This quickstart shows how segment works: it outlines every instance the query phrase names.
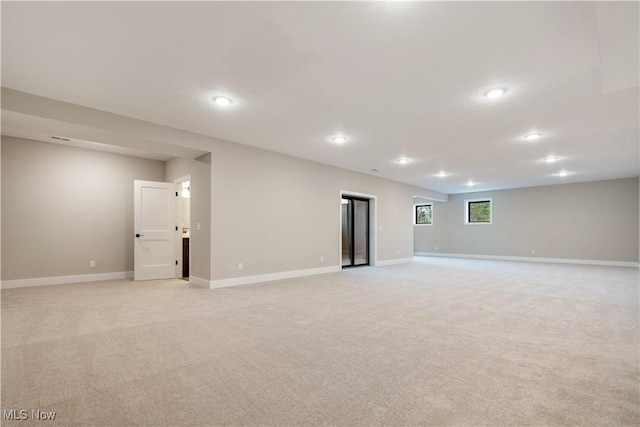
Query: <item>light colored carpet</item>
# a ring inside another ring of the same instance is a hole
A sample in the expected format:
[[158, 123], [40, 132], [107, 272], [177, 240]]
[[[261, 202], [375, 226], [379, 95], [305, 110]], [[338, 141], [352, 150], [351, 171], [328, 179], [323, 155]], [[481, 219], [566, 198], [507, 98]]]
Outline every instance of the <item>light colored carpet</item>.
[[[638, 269], [430, 258], [423, 258], [404, 265], [350, 269], [340, 273], [214, 290], [196, 289], [179, 280], [138, 283], [122, 281], [2, 290], [2, 409], [37, 409], [57, 412], [56, 419], [40, 425], [425, 425], [640, 425]], [[2, 422], [6, 425], [30, 425], [33, 420]]]

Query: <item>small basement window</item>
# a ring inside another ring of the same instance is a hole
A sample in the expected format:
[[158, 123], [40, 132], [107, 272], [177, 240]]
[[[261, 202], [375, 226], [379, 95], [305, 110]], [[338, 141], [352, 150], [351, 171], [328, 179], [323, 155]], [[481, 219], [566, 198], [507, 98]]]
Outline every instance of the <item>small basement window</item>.
[[414, 205], [414, 225], [432, 225], [433, 221], [433, 208], [432, 204], [421, 204], [419, 205]]
[[492, 198], [485, 198], [483, 199], [475, 199], [465, 200], [465, 224], [492, 224]]

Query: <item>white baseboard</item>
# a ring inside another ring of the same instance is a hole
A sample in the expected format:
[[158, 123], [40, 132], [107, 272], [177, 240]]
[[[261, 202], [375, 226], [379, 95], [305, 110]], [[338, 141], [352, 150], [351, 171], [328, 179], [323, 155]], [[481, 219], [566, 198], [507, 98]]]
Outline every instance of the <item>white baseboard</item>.
[[331, 267], [326, 267], [282, 272], [249, 276], [245, 276], [236, 278], [222, 279], [214, 280], [209, 282], [209, 288], [211, 289], [236, 286], [278, 280], [315, 275], [338, 272], [342, 269], [338, 266], [333, 266]]
[[520, 261], [529, 262], [550, 263], [572, 264], [587, 265], [606, 266], [623, 267], [639, 267], [639, 263], [635, 262], [612, 261], [604, 260], [590, 260], [576, 259], [554, 258], [519, 257], [515, 256], [503, 256], [487, 255], [465, 254], [445, 253], [429, 252], [415, 252], [414, 256], [433, 257], [443, 257], [460, 258], [509, 261]]
[[129, 279], [133, 279], [133, 271], [129, 271], [125, 272], [119, 272], [79, 275], [37, 278], [12, 280], [3, 280], [0, 285], [2, 289], [21, 288], [28, 287], [65, 284], [98, 281], [106, 280]]
[[384, 266], [400, 264], [411, 262], [413, 261], [413, 258], [399, 258], [401, 259], [396, 259], [377, 261], [376, 263], [376, 267], [379, 266]]
[[196, 276], [190, 275], [189, 278], [189, 283], [193, 285], [195, 287], [207, 289], [211, 288], [210, 287], [210, 281]]

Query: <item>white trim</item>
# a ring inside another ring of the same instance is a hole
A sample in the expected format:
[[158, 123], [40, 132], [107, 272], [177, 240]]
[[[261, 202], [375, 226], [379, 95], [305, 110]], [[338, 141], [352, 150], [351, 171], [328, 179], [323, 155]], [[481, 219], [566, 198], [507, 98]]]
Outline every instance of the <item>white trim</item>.
[[[377, 220], [377, 214], [378, 204], [376, 195], [345, 190], [340, 190], [340, 200], [342, 200], [343, 196], [350, 196], [357, 197], [369, 200], [369, 266], [377, 266], [377, 235], [378, 231]], [[340, 203], [339, 211], [338, 244], [338, 254], [340, 254], [338, 262], [338, 268], [342, 270], [342, 204]]]
[[188, 174], [181, 177], [174, 179], [173, 183], [177, 184], [186, 181], [191, 181], [191, 174]]
[[[181, 202], [183, 198], [181, 192], [182, 183], [186, 181], [190, 182], [190, 187], [192, 187], [191, 173], [190, 174], [174, 179], [174, 183], [176, 186], [176, 191], [179, 195], [175, 210], [176, 212], [176, 225], [178, 229], [176, 231], [175, 257], [177, 262], [175, 272], [175, 277], [182, 280], [183, 262], [183, 255], [182, 224], [183, 220], [182, 215], [182, 204]], [[191, 192], [189, 199], [189, 222], [190, 226], [189, 241], [189, 263], [190, 269], [192, 264], [191, 259], [191, 218], [192, 196]]]
[[124, 279], [133, 279], [133, 271], [129, 271], [125, 272], [120, 272], [104, 273], [81, 275], [50, 277], [10, 280], [3, 280], [1, 283], [1, 289], [19, 288], [41, 286], [66, 284], [98, 281]]
[[210, 287], [210, 281], [207, 280], [196, 276], [190, 275], [189, 278], [189, 283], [195, 287], [200, 288], [209, 289]]
[[415, 259], [411, 258], [398, 258], [400, 259], [395, 259], [378, 261], [377, 266], [384, 266], [400, 264], [411, 262]]
[[604, 260], [590, 260], [576, 259], [554, 258], [541, 258], [529, 257], [507, 256], [484, 255], [468, 254], [440, 253], [422, 252], [415, 252], [413, 256], [432, 257], [443, 257], [460, 258], [477, 259], [492, 260], [515, 261], [531, 262], [546, 263], [575, 264], [584, 265], [608, 266], [619, 267], [639, 267], [639, 263], [635, 262], [612, 261]]
[[[464, 225], [491, 225], [493, 217], [493, 206], [492, 197], [487, 197], [483, 198], [465, 199], [464, 202]], [[490, 205], [490, 220], [487, 222], [468, 222], [469, 216], [469, 202], [482, 202], [484, 201], [489, 201]]]
[[315, 268], [291, 271], [256, 275], [225, 279], [219, 279], [208, 282], [210, 290], [211, 289], [236, 286], [263, 282], [316, 275], [321, 274], [332, 273], [341, 271], [341, 267], [332, 266], [330, 267]]

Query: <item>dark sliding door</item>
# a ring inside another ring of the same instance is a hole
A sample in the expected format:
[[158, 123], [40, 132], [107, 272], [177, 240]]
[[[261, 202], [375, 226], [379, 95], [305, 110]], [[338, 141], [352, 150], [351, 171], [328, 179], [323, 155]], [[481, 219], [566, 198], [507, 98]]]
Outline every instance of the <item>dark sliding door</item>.
[[364, 265], [369, 265], [369, 200], [346, 196], [342, 196], [342, 267], [348, 267]]

